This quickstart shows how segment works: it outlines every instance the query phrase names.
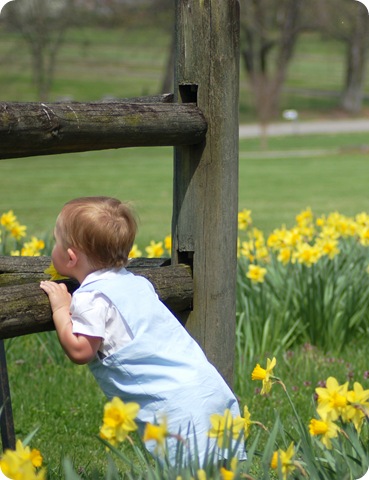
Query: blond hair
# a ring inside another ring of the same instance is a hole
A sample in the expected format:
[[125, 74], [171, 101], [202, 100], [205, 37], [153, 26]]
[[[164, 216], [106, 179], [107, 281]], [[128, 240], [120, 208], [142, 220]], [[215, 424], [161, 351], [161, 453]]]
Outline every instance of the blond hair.
[[137, 230], [137, 224], [136, 219], [129, 205], [111, 197], [97, 196], [95, 197], [83, 197], [72, 200], [65, 204], [56, 221], [56, 230], [65, 249], [73, 247], [84, 253], [88, 258], [92, 266], [98, 269], [124, 267], [128, 261], [128, 256], [133, 244]]

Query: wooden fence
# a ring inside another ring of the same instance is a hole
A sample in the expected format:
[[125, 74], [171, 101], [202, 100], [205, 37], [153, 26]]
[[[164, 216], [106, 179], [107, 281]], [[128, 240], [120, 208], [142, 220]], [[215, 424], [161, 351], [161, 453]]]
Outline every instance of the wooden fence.
[[[239, 0], [175, 0], [176, 16], [176, 56], [173, 94], [149, 98], [128, 99], [111, 103], [0, 103], [0, 159], [125, 147], [169, 145], [174, 146], [174, 183], [171, 262], [143, 260], [132, 262], [130, 269], [150, 279], [162, 299], [203, 347], [210, 361], [217, 367], [229, 384], [233, 382], [235, 343], [238, 183], [238, 128], [239, 50]], [[38, 287], [49, 258], [32, 258], [0, 257], [0, 339], [53, 329], [53, 325], [48, 300]], [[0, 340], [0, 402], [4, 407], [1, 423], [3, 448], [14, 448], [15, 440], [4, 346]], [[77, 285], [68, 283], [71, 292]]]

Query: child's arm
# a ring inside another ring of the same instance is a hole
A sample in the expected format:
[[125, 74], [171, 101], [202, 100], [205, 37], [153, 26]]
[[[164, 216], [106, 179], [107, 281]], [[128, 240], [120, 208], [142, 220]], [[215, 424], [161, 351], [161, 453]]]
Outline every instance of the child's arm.
[[40, 286], [48, 295], [53, 314], [53, 319], [60, 343], [68, 356], [74, 363], [83, 364], [90, 362], [95, 356], [101, 343], [101, 337], [92, 337], [73, 333], [70, 312], [71, 297], [65, 284], [48, 281], [41, 281]]

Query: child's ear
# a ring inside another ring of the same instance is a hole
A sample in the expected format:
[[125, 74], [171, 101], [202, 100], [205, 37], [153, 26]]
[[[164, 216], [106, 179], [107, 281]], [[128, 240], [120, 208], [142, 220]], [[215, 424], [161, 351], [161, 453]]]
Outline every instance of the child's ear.
[[73, 267], [77, 264], [78, 258], [78, 257], [76, 253], [72, 248], [68, 248], [67, 251], [69, 257], [68, 266], [69, 267]]

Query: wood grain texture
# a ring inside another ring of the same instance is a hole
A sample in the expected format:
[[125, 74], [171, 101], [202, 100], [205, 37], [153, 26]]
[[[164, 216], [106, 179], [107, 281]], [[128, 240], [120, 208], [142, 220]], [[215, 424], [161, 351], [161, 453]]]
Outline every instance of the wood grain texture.
[[[50, 257], [0, 257], [0, 338], [4, 339], [27, 334], [40, 332], [54, 329], [49, 302], [47, 296], [39, 287], [40, 280], [50, 278], [43, 273], [50, 263]], [[185, 319], [192, 306], [193, 288], [191, 269], [185, 265], [166, 265], [167, 262], [162, 259], [136, 259], [126, 268], [133, 273], [145, 277], [152, 283], [160, 299], [180, 320]], [[78, 283], [71, 280], [64, 280], [72, 294], [78, 287]]]
[[196, 144], [204, 139], [207, 128], [206, 122], [197, 105], [184, 105], [164, 102], [156, 103], [141, 103], [136, 99], [131, 103], [124, 102], [98, 103], [0, 103], [0, 159], [107, 149], [140, 146], [166, 146]]
[[173, 233], [173, 261], [186, 262], [192, 265], [194, 281], [194, 299], [193, 308], [186, 325], [205, 350], [208, 357], [216, 366], [231, 385], [232, 385], [235, 343], [237, 237], [238, 185], [238, 127], [239, 57], [239, 5], [237, 0], [176, 0], [176, 29], [177, 41], [175, 86], [174, 97], [176, 102], [195, 102], [205, 116], [208, 126], [205, 141], [197, 145], [176, 147], [175, 153]]

